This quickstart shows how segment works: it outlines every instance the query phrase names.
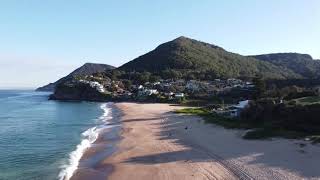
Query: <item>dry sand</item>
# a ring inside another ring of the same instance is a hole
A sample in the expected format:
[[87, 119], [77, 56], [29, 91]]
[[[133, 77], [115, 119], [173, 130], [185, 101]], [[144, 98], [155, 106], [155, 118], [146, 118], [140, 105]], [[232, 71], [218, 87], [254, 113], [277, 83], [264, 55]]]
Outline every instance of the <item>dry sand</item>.
[[107, 176], [109, 180], [160, 180], [213, 179], [286, 179], [290, 180], [299, 179], [320, 179], [320, 148], [319, 146], [296, 140], [289, 140], [279, 139], [263, 141], [251, 141], [241, 139], [241, 135], [245, 132], [238, 130], [229, 130], [210, 124], [206, 124], [198, 117], [172, 113], [173, 110], [182, 107], [172, 106], [165, 104], [147, 104], [125, 103], [118, 103], [117, 106], [124, 111], [124, 115], [122, 119], [123, 127], [122, 135], [123, 139], [119, 143], [117, 152], [102, 162], [102, 166], [108, 167], [112, 166], [113, 172]]

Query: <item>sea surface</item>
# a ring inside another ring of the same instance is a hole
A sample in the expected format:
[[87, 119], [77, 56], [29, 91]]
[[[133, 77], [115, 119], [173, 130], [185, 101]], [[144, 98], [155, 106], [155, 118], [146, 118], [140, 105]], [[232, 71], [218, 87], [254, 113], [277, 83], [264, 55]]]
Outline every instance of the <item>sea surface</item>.
[[106, 121], [111, 118], [111, 103], [70, 102], [50, 101], [48, 99], [49, 93], [38, 92], [23, 90], [0, 90], [0, 180], [36, 180], [69, 179], [77, 168], [80, 159], [84, 151], [97, 139], [99, 131], [105, 127]]

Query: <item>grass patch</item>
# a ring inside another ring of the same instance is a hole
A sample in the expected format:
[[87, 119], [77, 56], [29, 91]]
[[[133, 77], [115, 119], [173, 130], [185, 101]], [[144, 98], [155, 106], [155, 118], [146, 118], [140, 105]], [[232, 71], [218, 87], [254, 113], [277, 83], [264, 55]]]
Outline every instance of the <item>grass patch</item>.
[[210, 113], [207, 109], [203, 108], [184, 108], [186, 109], [181, 109], [174, 111], [177, 113], [187, 114], [200, 115], [206, 115]]
[[300, 98], [293, 100], [294, 102], [295, 100], [296, 104], [305, 105], [320, 104], [320, 96], [309, 96], [311, 97], [306, 97]]
[[186, 99], [185, 101], [181, 103], [181, 105], [186, 106], [196, 107], [200, 107], [208, 105], [210, 102], [209, 100], [195, 99]]
[[243, 122], [240, 122], [238, 119], [226, 117], [213, 113], [212, 113], [208, 110], [204, 108], [185, 108], [187, 109], [182, 109], [175, 111], [176, 113], [189, 114], [193, 115], [197, 115], [201, 117], [205, 120], [206, 123], [210, 123], [215, 124], [222, 126], [226, 128], [234, 129], [238, 128], [239, 129], [247, 129], [252, 127], [251, 125]]

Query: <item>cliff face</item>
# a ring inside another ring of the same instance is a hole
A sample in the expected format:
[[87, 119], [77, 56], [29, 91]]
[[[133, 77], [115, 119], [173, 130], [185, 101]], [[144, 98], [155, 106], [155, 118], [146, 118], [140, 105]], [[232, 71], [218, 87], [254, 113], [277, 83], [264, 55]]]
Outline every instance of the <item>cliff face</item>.
[[107, 101], [111, 100], [111, 96], [108, 94], [102, 93], [98, 91], [97, 90], [97, 89], [92, 87], [88, 84], [78, 83], [64, 83], [57, 85], [57, 86], [54, 93], [48, 98], [51, 100], [67, 100], [86, 101]]

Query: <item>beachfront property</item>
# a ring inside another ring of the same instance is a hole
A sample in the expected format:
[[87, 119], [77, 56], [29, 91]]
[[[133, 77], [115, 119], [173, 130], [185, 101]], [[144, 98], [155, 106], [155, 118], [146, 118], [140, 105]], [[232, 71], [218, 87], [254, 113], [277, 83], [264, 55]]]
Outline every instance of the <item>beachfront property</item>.
[[236, 117], [240, 116], [241, 113], [243, 109], [249, 106], [249, 100], [242, 100], [244, 101], [239, 101], [239, 103], [234, 105], [231, 105], [223, 107], [217, 107], [212, 109], [212, 112], [216, 113], [220, 115], [231, 117]]
[[[124, 86], [122, 80], [105, 80], [95, 76], [91, 75], [92, 76], [86, 76], [78, 81], [82, 83], [88, 84], [99, 92], [104, 93], [108, 92], [115, 98], [130, 100], [137, 98], [140, 99], [146, 99], [141, 97], [147, 97], [153, 95], [158, 95], [152, 98], [161, 99], [161, 101], [178, 99], [179, 100], [186, 97], [191, 97], [195, 98], [202, 97], [213, 97], [227, 94], [234, 89], [240, 90], [245, 92], [249, 90], [253, 87], [252, 83], [233, 78], [227, 79], [216, 79], [211, 81], [189, 80], [178, 79], [176, 80], [169, 79], [165, 80], [161, 80], [154, 82], [147, 82], [143, 84], [132, 84], [129, 86]], [[242, 97], [246, 99], [248, 97]]]
[[138, 96], [151, 96], [153, 94], [158, 94], [159, 93], [158, 90], [154, 89], [150, 89], [144, 88], [142, 90], [141, 88], [138, 92]]
[[240, 101], [237, 105], [233, 105], [232, 108], [232, 110], [230, 112], [230, 116], [233, 117], [238, 117], [243, 109], [247, 107], [249, 104], [249, 100], [243, 100], [245, 101]]
[[181, 98], [185, 97], [184, 93], [175, 93], [174, 96], [176, 98]]
[[104, 85], [99, 84], [101, 83], [95, 82], [90, 82], [90, 86], [94, 88], [96, 88], [97, 91], [101, 93], [105, 92], [105, 90], [103, 86]]
[[105, 89], [103, 85], [96, 81], [92, 81], [84, 80], [83, 81], [82, 79], [78, 81], [85, 84], [89, 84], [91, 86], [89, 87], [95, 88], [98, 92], [103, 93], [105, 92]]

